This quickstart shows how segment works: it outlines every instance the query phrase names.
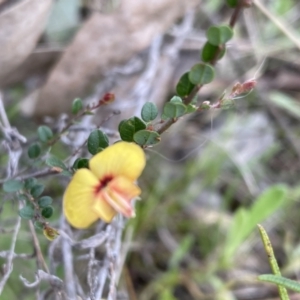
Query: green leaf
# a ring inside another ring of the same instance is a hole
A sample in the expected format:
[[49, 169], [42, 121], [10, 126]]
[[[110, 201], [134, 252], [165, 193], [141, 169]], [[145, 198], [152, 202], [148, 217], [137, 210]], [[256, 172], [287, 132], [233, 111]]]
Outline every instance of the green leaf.
[[176, 90], [177, 94], [181, 97], [185, 97], [189, 95], [195, 86], [195, 84], [191, 83], [191, 81], [189, 79], [189, 72], [187, 72], [183, 74], [179, 80], [178, 84], [177, 82]]
[[[207, 41], [202, 50], [201, 57], [204, 62], [210, 62], [214, 60], [216, 56], [219, 51], [219, 46], [212, 45], [212, 44], [208, 42]], [[226, 51], [226, 47], [224, 46], [218, 55], [218, 58], [216, 59], [220, 60], [224, 55]]]
[[178, 267], [180, 263], [192, 246], [194, 241], [194, 237], [190, 234], [186, 236], [185, 236], [178, 246], [177, 246], [175, 251], [173, 253], [169, 262], [169, 264], [171, 268]]
[[40, 140], [40, 141], [45, 143], [52, 139], [53, 135], [53, 133], [51, 129], [47, 126], [43, 125], [44, 126], [39, 126], [37, 132], [38, 130], [38, 136]]
[[38, 229], [43, 230], [44, 228], [44, 224], [42, 222], [36, 221], [34, 223], [35, 228]]
[[65, 164], [58, 158], [54, 156], [51, 156], [46, 159], [46, 163], [48, 166], [58, 168], [63, 170], [67, 170], [67, 168]]
[[138, 144], [142, 146], [147, 146], [156, 144], [160, 142], [160, 136], [157, 132], [153, 131], [145, 130], [141, 130], [134, 134], [134, 141]]
[[29, 205], [24, 206], [22, 209], [19, 210], [19, 216], [24, 219], [29, 219], [29, 220], [33, 218], [35, 213], [33, 208]]
[[31, 194], [33, 198], [37, 198], [43, 193], [44, 189], [44, 185], [40, 184], [37, 184], [31, 188], [30, 193]]
[[53, 200], [50, 196], [44, 196], [39, 199], [38, 200], [38, 205], [43, 208], [48, 206], [52, 204]]
[[77, 98], [73, 100], [72, 107], [72, 114], [76, 114], [81, 110], [83, 109], [83, 103], [81, 99], [79, 98]]
[[16, 192], [22, 189], [23, 189], [24, 185], [23, 182], [22, 182], [18, 180], [13, 179], [6, 181], [3, 185], [3, 190], [8, 193]]
[[44, 218], [50, 218], [52, 215], [54, 211], [53, 207], [52, 206], [48, 206], [48, 207], [43, 208], [41, 212], [41, 213]]
[[33, 159], [37, 158], [40, 154], [41, 152], [41, 148], [39, 144], [37, 143], [33, 143], [35, 144], [30, 145], [28, 149], [28, 157], [32, 159]]
[[121, 138], [124, 141], [131, 142], [133, 141], [133, 137], [135, 133], [146, 128], [146, 124], [140, 119], [136, 117], [133, 117], [127, 120], [123, 120], [119, 125], [119, 130]]
[[104, 149], [109, 146], [109, 141], [107, 135], [102, 132], [103, 131], [97, 130], [93, 130], [95, 131], [92, 131], [88, 138], [87, 147], [88, 145], [88, 151], [93, 155], [94, 155], [100, 152]]
[[71, 177], [75, 174], [72, 172], [67, 170], [63, 170], [60, 174], [60, 175], [70, 177]]
[[[276, 275], [268, 274], [264, 274], [257, 277], [261, 281], [273, 283], [281, 286], [296, 292], [300, 292], [300, 283], [296, 281], [280, 276]], [[280, 299], [289, 300], [288, 296], [287, 298], [282, 298]]]
[[186, 105], [187, 109], [186, 114], [192, 113], [196, 111], [197, 111], [197, 107], [195, 105], [191, 104], [190, 103], [187, 107]]
[[235, 101], [231, 98], [224, 98], [220, 100], [220, 108], [225, 109], [230, 109], [235, 106]]
[[89, 168], [89, 160], [85, 158], [79, 158], [77, 159], [76, 159], [72, 167], [74, 169]]
[[[174, 294], [173, 283], [168, 285], [167, 285], [162, 289], [161, 290], [158, 298], [156, 299], [161, 300], [175, 300], [179, 299], [176, 297], [175, 299]], [[178, 280], [177, 281], [178, 283]]]
[[214, 79], [214, 68], [211, 66], [207, 64], [201, 63], [197, 63], [199, 64], [194, 65], [190, 71], [189, 74], [189, 80], [194, 84], [199, 84], [201, 85], [206, 84], [210, 82]]
[[29, 191], [30, 191], [31, 188], [35, 185], [36, 185], [37, 181], [36, 178], [27, 178], [29, 179], [25, 179], [24, 184], [24, 188]]
[[162, 113], [161, 118], [161, 120], [165, 121], [169, 119], [168, 115], [167, 117], [164, 113]]
[[210, 44], [217, 46], [221, 45], [229, 41], [233, 36], [233, 31], [230, 27], [226, 25], [221, 25], [223, 26], [212, 26], [207, 30], [206, 35], [208, 40]]
[[226, 0], [227, 5], [232, 8], [236, 7], [238, 5], [238, 1], [240, 0]]
[[240, 208], [236, 213], [227, 236], [226, 243], [223, 252], [224, 260], [225, 262], [233, 258], [235, 253], [240, 245], [241, 245], [253, 230], [255, 229], [256, 225], [264, 220], [285, 204], [287, 199], [287, 190], [286, 186], [282, 185], [275, 185], [263, 192], [249, 209]]
[[299, 101], [295, 100], [294, 98], [290, 97], [285, 94], [276, 92], [274, 92], [269, 95], [270, 100], [277, 106], [280, 108], [284, 109], [285, 111], [298, 118], [300, 118], [300, 106]]
[[146, 122], [150, 122], [154, 120], [157, 116], [158, 115], [158, 111], [157, 107], [154, 103], [150, 102], [146, 102], [143, 106], [142, 108], [141, 115], [142, 119]]
[[176, 103], [182, 104], [183, 102], [181, 98], [182, 97], [177, 96], [173, 96], [170, 100], [169, 102], [176, 104], [178, 104]]
[[163, 114], [169, 118], [177, 118], [185, 114], [187, 110], [186, 106], [183, 104], [178, 103], [176, 104], [169, 102], [165, 104], [163, 110]]

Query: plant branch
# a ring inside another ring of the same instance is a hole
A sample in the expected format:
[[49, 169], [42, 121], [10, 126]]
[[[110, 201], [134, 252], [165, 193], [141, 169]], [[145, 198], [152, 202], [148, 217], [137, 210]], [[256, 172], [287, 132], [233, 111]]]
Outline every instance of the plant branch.
[[107, 94], [95, 104], [91, 106], [87, 105], [89, 106], [86, 107], [69, 121], [63, 128], [57, 136], [48, 142], [48, 146], [52, 146], [53, 145], [59, 140], [63, 133], [64, 133], [73, 125], [75, 121], [94, 110], [107, 103], [104, 101]]
[[[246, 0], [240, 0], [237, 6], [234, 10], [229, 22], [229, 26], [234, 27], [236, 23], [242, 9], [245, 6], [244, 1]], [[196, 96], [203, 86], [203, 85], [200, 84], [195, 86], [191, 92], [187, 97], [183, 99], [183, 103], [186, 105], [190, 104], [194, 98]], [[162, 125], [156, 130], [160, 135], [164, 132], [173, 124], [179, 119], [176, 118], [171, 118], [162, 123]], [[215, 54], [213, 58], [210, 62], [211, 65], [215, 65], [222, 50], [222, 45]]]
[[[17, 221], [15, 225], [14, 231], [13, 233], [12, 240], [11, 244], [7, 261], [5, 274], [0, 282], [0, 296], [6, 283], [13, 269], [13, 260], [15, 253], [15, 249], [17, 238], [18, 233], [19, 233], [21, 222], [21, 217], [18, 216]], [[19, 209], [21, 209], [21, 202], [19, 202]]]
[[29, 227], [32, 235], [34, 248], [36, 253], [38, 265], [40, 269], [41, 265], [42, 266], [46, 272], [50, 274], [49, 269], [47, 265], [43, 256], [39, 242], [36, 234], [34, 226], [32, 221], [30, 219], [29, 223]]

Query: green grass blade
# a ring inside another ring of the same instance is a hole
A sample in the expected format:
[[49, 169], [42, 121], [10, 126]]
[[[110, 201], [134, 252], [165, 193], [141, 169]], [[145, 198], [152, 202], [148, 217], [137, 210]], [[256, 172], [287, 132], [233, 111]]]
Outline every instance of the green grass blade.
[[[296, 292], [300, 292], [300, 283], [296, 281], [283, 277], [277, 275], [269, 274], [266, 274], [258, 276], [258, 279], [261, 281], [273, 283], [279, 286], [279, 287], [281, 286]], [[283, 299], [289, 299], [287, 295], [287, 298], [280, 298]]]
[[[258, 224], [258, 228], [264, 245], [265, 250], [267, 254], [269, 261], [269, 263], [273, 272], [277, 277], [282, 278], [280, 270], [273, 250], [272, 245], [268, 236], [266, 232], [262, 226]], [[277, 284], [280, 297], [281, 300], [289, 300], [289, 297], [287, 291], [283, 285], [279, 284]], [[259, 280], [260, 278], [262, 276], [259, 276]]]

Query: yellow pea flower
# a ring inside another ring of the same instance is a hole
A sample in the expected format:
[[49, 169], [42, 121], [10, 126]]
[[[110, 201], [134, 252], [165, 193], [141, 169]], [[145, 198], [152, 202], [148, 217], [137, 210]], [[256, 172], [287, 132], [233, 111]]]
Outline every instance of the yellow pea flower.
[[73, 227], [80, 228], [86, 228], [100, 218], [104, 221], [109, 223], [118, 212], [129, 218], [135, 216], [134, 208], [132, 206], [131, 200], [141, 194], [141, 191], [135, 182], [142, 172], [145, 166], [145, 155], [142, 149], [135, 144], [124, 142], [119, 142], [110, 146], [94, 156], [89, 162], [89, 169], [84, 168], [77, 170], [67, 188], [63, 198], [63, 207], [64, 213], [68, 221]]

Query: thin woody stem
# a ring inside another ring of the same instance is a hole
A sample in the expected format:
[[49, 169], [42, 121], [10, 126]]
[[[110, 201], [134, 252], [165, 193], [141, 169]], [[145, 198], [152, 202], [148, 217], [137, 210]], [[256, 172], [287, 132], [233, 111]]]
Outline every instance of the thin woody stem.
[[[235, 25], [237, 21], [239, 15], [244, 5], [244, 0], [240, 0], [237, 6], [234, 10], [229, 22], [229, 25], [233, 28]], [[203, 86], [203, 85], [200, 84], [195, 86], [191, 92], [187, 97], [183, 99], [183, 103], [186, 105], [190, 104], [195, 96], [197, 96], [198, 93]], [[170, 118], [161, 125], [157, 130], [158, 133], [161, 134], [167, 130], [173, 124], [179, 119], [176, 118]], [[217, 62], [219, 56], [224, 47], [220, 46], [218, 50], [216, 52], [213, 58], [210, 62], [211, 65], [215, 65]]]

